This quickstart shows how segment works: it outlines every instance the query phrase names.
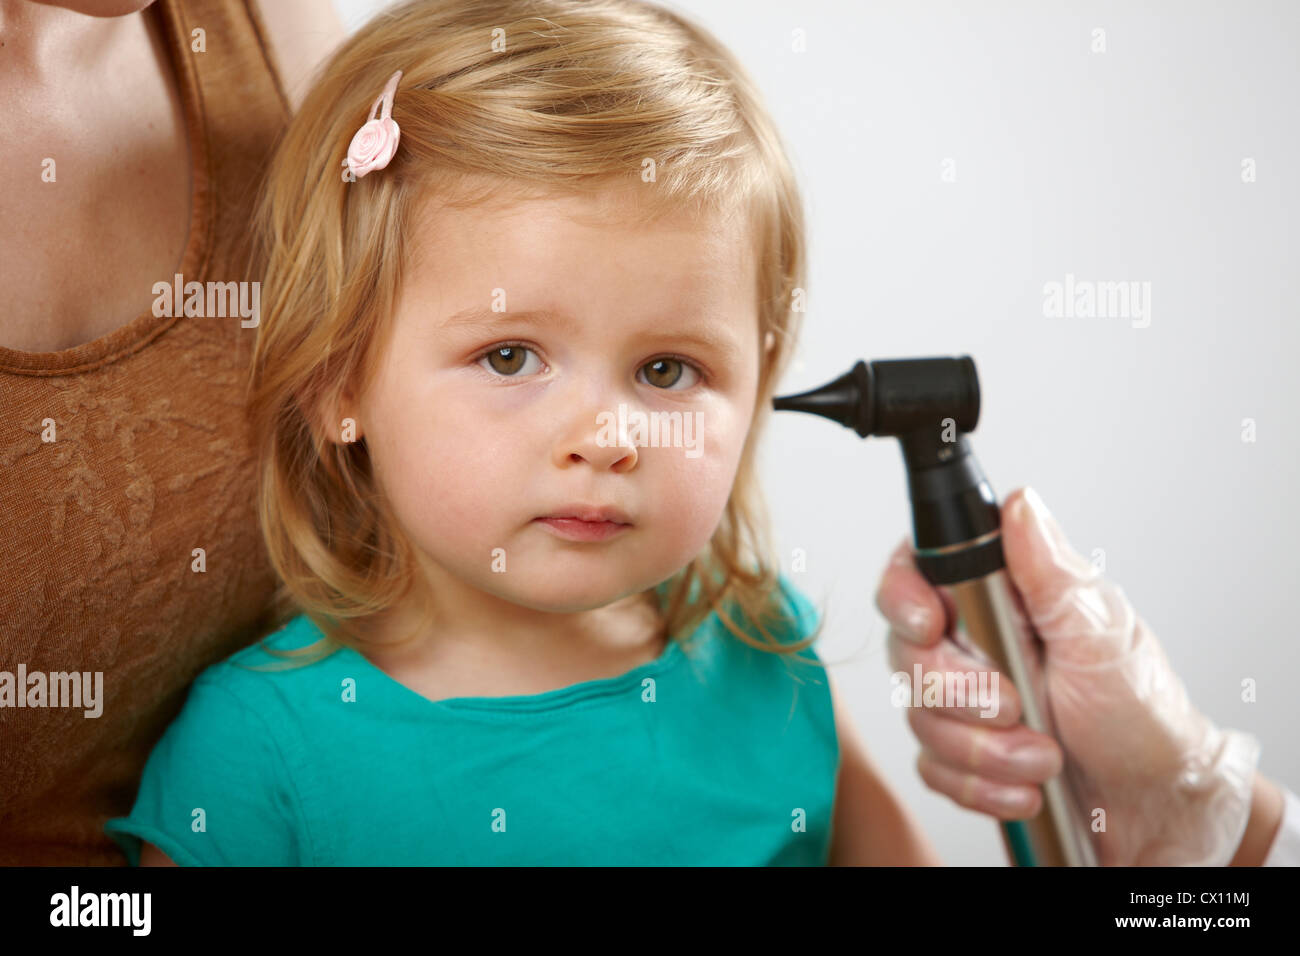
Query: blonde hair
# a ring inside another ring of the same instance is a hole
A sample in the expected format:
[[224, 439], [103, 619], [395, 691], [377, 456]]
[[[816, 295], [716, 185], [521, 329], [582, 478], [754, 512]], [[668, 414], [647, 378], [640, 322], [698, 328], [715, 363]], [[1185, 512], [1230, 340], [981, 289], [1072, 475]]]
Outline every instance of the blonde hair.
[[[737, 638], [760, 650], [791, 655], [814, 643], [822, 627], [802, 641], [776, 641], [767, 627], [790, 623], [778, 600], [778, 567], [771, 557], [767, 512], [755, 474], [755, 448], [798, 331], [792, 295], [805, 286], [804, 221], [796, 182], [780, 140], [752, 81], [731, 53], [710, 34], [670, 10], [637, 0], [419, 0], [384, 10], [333, 53], [279, 144], [261, 188], [256, 216], [255, 266], [263, 276], [262, 314], [248, 388], [248, 410], [258, 458], [259, 518], [271, 561], [281, 579], [276, 620], [304, 612], [326, 637], [310, 647], [276, 653], [306, 663], [364, 642], [351, 622], [390, 609], [410, 595], [418, 571], [414, 556], [374, 481], [364, 441], [336, 442], [322, 416], [351, 384], [359, 395], [374, 374], [398, 295], [413, 223], [426, 196], [460, 207], [522, 195], [637, 188], [646, 218], [672, 211], [741, 212], [748, 216], [757, 263], [759, 343], [770, 333], [775, 345], [761, 359], [754, 419], [722, 520], [706, 547], [659, 589], [661, 619], [669, 638], [686, 637], [712, 611]], [[347, 183], [342, 166], [351, 138], [393, 72], [404, 72], [391, 111], [401, 130], [400, 144], [388, 167]], [[654, 181], [642, 181], [646, 159], [654, 161]], [[739, 609], [739, 625], [726, 613], [729, 605]]]

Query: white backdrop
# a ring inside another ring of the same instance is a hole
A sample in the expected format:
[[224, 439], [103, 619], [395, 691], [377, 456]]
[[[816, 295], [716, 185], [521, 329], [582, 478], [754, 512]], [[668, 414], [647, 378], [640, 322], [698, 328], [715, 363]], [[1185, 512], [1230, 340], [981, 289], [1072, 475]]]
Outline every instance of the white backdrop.
[[[764, 92], [798, 172], [809, 216], [811, 268], [803, 342], [782, 393], [814, 387], [864, 359], [970, 354], [978, 365], [984, 404], [972, 445], [1000, 500], [1019, 485], [1034, 485], [1085, 558], [1104, 550], [1105, 568], [1157, 634], [1197, 706], [1221, 725], [1251, 730], [1263, 743], [1261, 771], [1300, 793], [1300, 699], [1292, 685], [1300, 659], [1290, 606], [1298, 574], [1300, 464], [1293, 442], [1297, 376], [1285, 370], [1298, 351], [1300, 180], [1300, 6], [1292, 2], [1005, 2], [684, 0], [666, 5], [699, 21], [737, 53]], [[796, 547], [807, 553], [807, 571], [791, 577], [828, 615], [821, 656], [833, 662], [872, 755], [950, 864], [1004, 863], [996, 823], [928, 790], [914, 771], [918, 745], [889, 696], [884, 620], [873, 605], [877, 582], [891, 549], [911, 527], [898, 443], [857, 435], [822, 418], [784, 413], [775, 417], [764, 448], [764, 476], [786, 570]], [[1047, 318], [1043, 286], [1072, 281], [1135, 283], [1150, 292], [1144, 310], [1111, 317]], [[334, 0], [346, 28], [353, 30], [386, 4], [382, 0]], [[1257, 702], [1241, 701], [1246, 678], [1257, 682]]]

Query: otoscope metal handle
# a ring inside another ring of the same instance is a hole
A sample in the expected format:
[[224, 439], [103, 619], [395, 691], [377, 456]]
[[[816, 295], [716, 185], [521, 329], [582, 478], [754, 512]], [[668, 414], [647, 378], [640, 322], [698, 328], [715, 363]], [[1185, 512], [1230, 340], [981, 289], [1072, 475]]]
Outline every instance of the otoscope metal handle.
[[[1001, 674], [1000, 680], [1011, 680], [1022, 701], [1022, 722], [1033, 730], [1056, 737], [1043, 674], [1041, 641], [1030, 623], [1022, 601], [1003, 568], [988, 574], [953, 584], [935, 585], [950, 595], [958, 613], [952, 629], [954, 641], [976, 660], [994, 665]], [[1066, 769], [1042, 785], [1043, 805], [1037, 816], [1024, 820], [1002, 822], [1001, 832], [1009, 858], [1017, 866], [1097, 866], [1097, 860], [1084, 817]], [[986, 543], [987, 535], [969, 545]]]

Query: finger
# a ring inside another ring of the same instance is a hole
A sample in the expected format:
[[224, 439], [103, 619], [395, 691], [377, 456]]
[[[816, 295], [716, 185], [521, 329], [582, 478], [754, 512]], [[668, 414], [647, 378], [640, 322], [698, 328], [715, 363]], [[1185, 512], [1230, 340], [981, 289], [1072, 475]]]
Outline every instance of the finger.
[[[927, 700], [926, 689], [931, 688], [930, 697], [937, 697], [940, 706], [929, 708], [957, 720], [993, 727], [1013, 727], [1022, 720], [1021, 699], [1013, 683], [988, 663], [971, 658], [947, 637], [930, 646], [919, 646], [900, 637], [891, 628], [887, 642], [888, 659], [893, 672], [892, 687], [907, 686], [909, 700]], [[948, 689], [964, 688], [965, 701], [950, 701]], [[988, 701], [980, 701], [977, 692], [981, 687], [990, 692]], [[919, 665], [920, 683], [916, 682]]]
[[1002, 540], [1008, 571], [1023, 601], [1025, 611], [1054, 663], [1085, 667], [1112, 661], [1130, 652], [1137, 630], [1137, 615], [1120, 588], [1106, 579], [1071, 547], [1062, 530], [1032, 488], [1018, 489], [1006, 498], [1002, 514]]
[[947, 630], [949, 617], [942, 593], [931, 585], [916, 567], [909, 540], [906, 535], [891, 555], [881, 578], [876, 597], [877, 608], [890, 624], [899, 630], [901, 636], [923, 645], [934, 644]]
[[917, 759], [917, 771], [928, 787], [951, 798], [961, 806], [1005, 820], [1025, 819], [1035, 816], [1041, 809], [1042, 797], [1038, 787], [1001, 784], [970, 773], [956, 770], [937, 760], [934, 756], [923, 748]]
[[1063, 767], [1064, 755], [1057, 741], [1020, 724], [1012, 728], [995, 728], [972, 726], [956, 721], [925, 708], [909, 708], [907, 719], [916, 737], [935, 760], [956, 771], [977, 774], [997, 783], [1019, 785], [1041, 784], [1057, 775]]

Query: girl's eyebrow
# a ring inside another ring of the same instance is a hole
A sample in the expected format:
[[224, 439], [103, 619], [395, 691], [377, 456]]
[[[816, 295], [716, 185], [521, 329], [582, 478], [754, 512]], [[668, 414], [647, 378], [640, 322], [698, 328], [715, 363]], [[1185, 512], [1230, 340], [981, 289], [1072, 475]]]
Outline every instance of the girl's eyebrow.
[[[441, 328], [444, 332], [464, 329], [487, 335], [504, 325], [543, 327], [564, 330], [576, 330], [579, 325], [570, 314], [547, 309], [499, 312], [478, 305], [457, 312], [444, 321]], [[717, 352], [728, 360], [737, 359], [741, 351], [731, 335], [704, 321], [687, 327], [676, 329], [659, 324], [642, 334], [641, 338], [691, 344]]]
[[442, 328], [445, 332], [464, 328], [482, 331], [489, 331], [507, 323], [537, 326], [547, 326], [572, 329], [576, 324], [570, 315], [549, 310], [497, 311], [479, 306], [475, 306], [457, 312], [443, 322]]

